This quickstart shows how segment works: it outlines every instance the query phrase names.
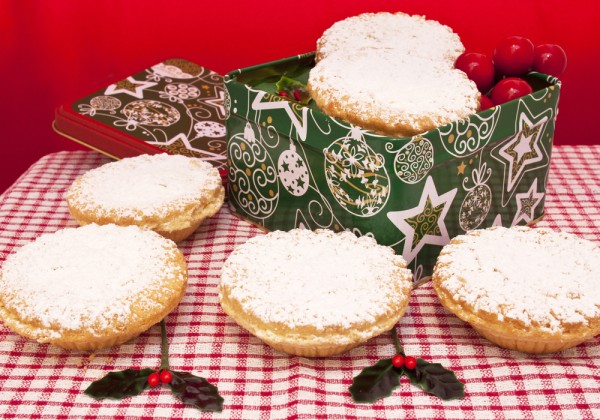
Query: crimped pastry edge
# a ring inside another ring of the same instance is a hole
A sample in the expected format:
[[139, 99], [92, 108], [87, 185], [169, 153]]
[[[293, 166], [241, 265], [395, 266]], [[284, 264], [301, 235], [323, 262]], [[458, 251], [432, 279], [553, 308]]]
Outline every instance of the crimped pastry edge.
[[82, 226], [93, 223], [101, 225], [108, 224], [114, 224], [122, 226], [136, 225], [144, 229], [152, 230], [175, 242], [181, 242], [194, 233], [204, 220], [212, 216], [218, 212], [224, 203], [225, 189], [221, 183], [208, 195], [203, 196], [201, 200], [184, 206], [171, 209], [165, 217], [152, 216], [145, 216], [138, 218], [121, 216], [115, 212], [106, 213], [101, 211], [102, 206], [98, 205], [95, 209], [89, 210], [76, 207], [76, 200], [72, 199], [80, 192], [79, 186], [80, 176], [72, 185], [66, 197], [67, 206], [72, 217]]

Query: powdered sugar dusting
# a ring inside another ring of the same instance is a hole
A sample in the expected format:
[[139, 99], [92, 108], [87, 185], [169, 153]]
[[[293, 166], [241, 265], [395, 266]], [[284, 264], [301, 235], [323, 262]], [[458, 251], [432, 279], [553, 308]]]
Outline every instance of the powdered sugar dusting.
[[459, 38], [450, 28], [420, 16], [411, 16], [403, 14], [378, 13], [360, 15], [338, 22], [325, 32], [318, 43], [319, 60], [309, 74], [309, 86], [316, 103], [336, 116], [367, 128], [386, 126], [390, 132], [422, 132], [476, 113], [479, 107], [479, 93], [475, 84], [467, 78], [465, 73], [454, 68], [454, 60], [465, 50]]
[[67, 194], [67, 198], [79, 209], [100, 212], [99, 217], [114, 211], [121, 216], [140, 218], [144, 216], [155, 216], [162, 217], [175, 207], [199, 202], [206, 191], [214, 190], [220, 187], [222, 181], [217, 170], [207, 162], [200, 159], [176, 155], [159, 154], [155, 155], [142, 155], [109, 163], [85, 173], [79, 180], [75, 182]]
[[440, 268], [437, 274], [444, 279], [443, 286], [457, 300], [473, 306], [475, 311], [480, 310], [497, 315], [500, 322], [505, 318], [519, 321], [528, 326], [534, 325], [547, 332], [560, 332], [565, 324], [588, 324], [588, 319], [600, 316], [600, 247], [595, 243], [581, 239], [571, 234], [524, 227], [510, 228], [495, 227], [491, 229], [475, 231], [457, 239], [462, 242], [448, 244], [438, 260]]
[[311, 72], [311, 86], [320, 90], [320, 95], [326, 100], [340, 100], [344, 98], [345, 103], [356, 115], [375, 115], [389, 125], [394, 124], [400, 116], [418, 131], [426, 129], [418, 120], [428, 117], [437, 125], [464, 118], [477, 111], [478, 105], [477, 90], [463, 72], [431, 60], [409, 56], [399, 55], [392, 51], [384, 51], [366, 50], [350, 54], [339, 60], [339, 55], [329, 56], [321, 61]]
[[465, 50], [459, 37], [452, 29], [433, 20], [428, 20], [423, 16], [383, 12], [385, 13], [367, 13], [345, 19], [336, 23], [324, 32], [318, 44], [319, 55], [325, 57], [338, 52], [343, 55], [350, 54], [360, 50], [388, 50], [393, 51], [399, 55], [408, 55], [439, 62], [444, 61], [453, 64], [456, 58]]
[[316, 234], [308, 230], [295, 229], [289, 232], [278, 231], [255, 237], [233, 251], [223, 267], [221, 285], [229, 288], [229, 296], [239, 302], [245, 310], [268, 322], [282, 323], [292, 328], [309, 325], [321, 329], [331, 326], [349, 327], [356, 323], [373, 322], [377, 317], [389, 311], [391, 302], [401, 300], [413, 284], [410, 270], [403, 268], [407, 264], [389, 248], [377, 245], [374, 239], [366, 237], [358, 238], [350, 232], [336, 234], [330, 231], [320, 231]]
[[[144, 231], [135, 226], [123, 227], [112, 225], [100, 226], [92, 224], [80, 228], [59, 230], [53, 234], [47, 234], [24, 246], [7, 258], [3, 266], [0, 281], [0, 293], [5, 297], [5, 306], [14, 309], [22, 319], [38, 319], [45, 328], [75, 330], [88, 328], [95, 334], [116, 321], [123, 322], [131, 316], [130, 302], [142, 291], [160, 291], [164, 277], [176, 275], [173, 267], [165, 264], [166, 258], [171, 258], [176, 249], [175, 244], [150, 231]], [[150, 309], [159, 303], [148, 300], [147, 305]]]

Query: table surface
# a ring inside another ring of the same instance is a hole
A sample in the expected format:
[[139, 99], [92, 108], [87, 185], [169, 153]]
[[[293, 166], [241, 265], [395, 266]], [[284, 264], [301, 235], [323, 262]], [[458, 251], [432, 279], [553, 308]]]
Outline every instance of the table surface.
[[[155, 368], [160, 364], [160, 327], [156, 326], [128, 343], [91, 354], [66, 350], [24, 339], [0, 324], [0, 418], [122, 418], [126, 417], [251, 419], [322, 418], [350, 419], [355, 418], [600, 418], [600, 336], [569, 350], [549, 355], [530, 355], [502, 349], [479, 337], [472, 328], [444, 310], [428, 283], [414, 290], [407, 312], [397, 327], [406, 353], [439, 363], [453, 370], [466, 385], [465, 399], [444, 402], [421, 391], [404, 380], [392, 396], [372, 404], [355, 404], [347, 391], [353, 377], [364, 368], [396, 353], [389, 333], [377, 337], [343, 355], [329, 358], [310, 359], [287, 355], [273, 350], [241, 328], [220, 309], [216, 289], [221, 265], [233, 248], [262, 231], [231, 215], [226, 206], [180, 246], [189, 265], [189, 287], [181, 304], [166, 319], [172, 369], [187, 371], [206, 378], [218, 387], [225, 400], [223, 413], [205, 413], [184, 405], [175, 399], [167, 388], [149, 390], [128, 399], [96, 401], [82, 392], [93, 381], [114, 370], [148, 367]], [[57, 152], [42, 158], [20, 177], [0, 198], [0, 263], [10, 252], [44, 234], [77, 224], [70, 218], [63, 195], [77, 175], [109, 161], [97, 152]], [[600, 243], [600, 146], [570, 146], [554, 148], [547, 190], [545, 219], [537, 225], [568, 231]]]

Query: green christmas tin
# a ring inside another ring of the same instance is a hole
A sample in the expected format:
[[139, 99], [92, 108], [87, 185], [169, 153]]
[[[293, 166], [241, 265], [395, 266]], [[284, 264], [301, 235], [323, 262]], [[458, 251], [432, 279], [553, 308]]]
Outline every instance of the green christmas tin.
[[311, 102], [306, 105], [278, 96], [276, 84], [283, 76], [305, 83], [315, 58], [312, 53], [231, 72], [225, 78], [226, 94], [229, 203], [234, 213], [268, 230], [288, 230], [294, 228], [350, 230], [356, 234], [373, 236], [381, 244], [391, 246], [406, 259], [417, 282], [429, 277], [441, 248], [453, 237], [473, 229], [498, 225], [509, 226], [534, 223], [543, 216], [545, 192], [561, 81], [553, 77], [532, 72], [526, 78], [535, 91], [531, 94], [410, 138], [390, 138], [326, 115]]

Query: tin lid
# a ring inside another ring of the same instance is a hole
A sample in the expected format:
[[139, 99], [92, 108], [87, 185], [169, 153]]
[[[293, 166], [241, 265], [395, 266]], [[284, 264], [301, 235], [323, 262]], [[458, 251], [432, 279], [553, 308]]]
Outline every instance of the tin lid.
[[223, 77], [216, 73], [199, 65], [183, 59], [168, 59], [111, 85], [71, 104], [61, 106], [56, 111], [53, 127], [61, 135], [114, 158], [130, 157], [146, 153], [150, 154], [163, 152], [201, 158], [217, 166], [225, 182], [226, 176], [226, 138]]

